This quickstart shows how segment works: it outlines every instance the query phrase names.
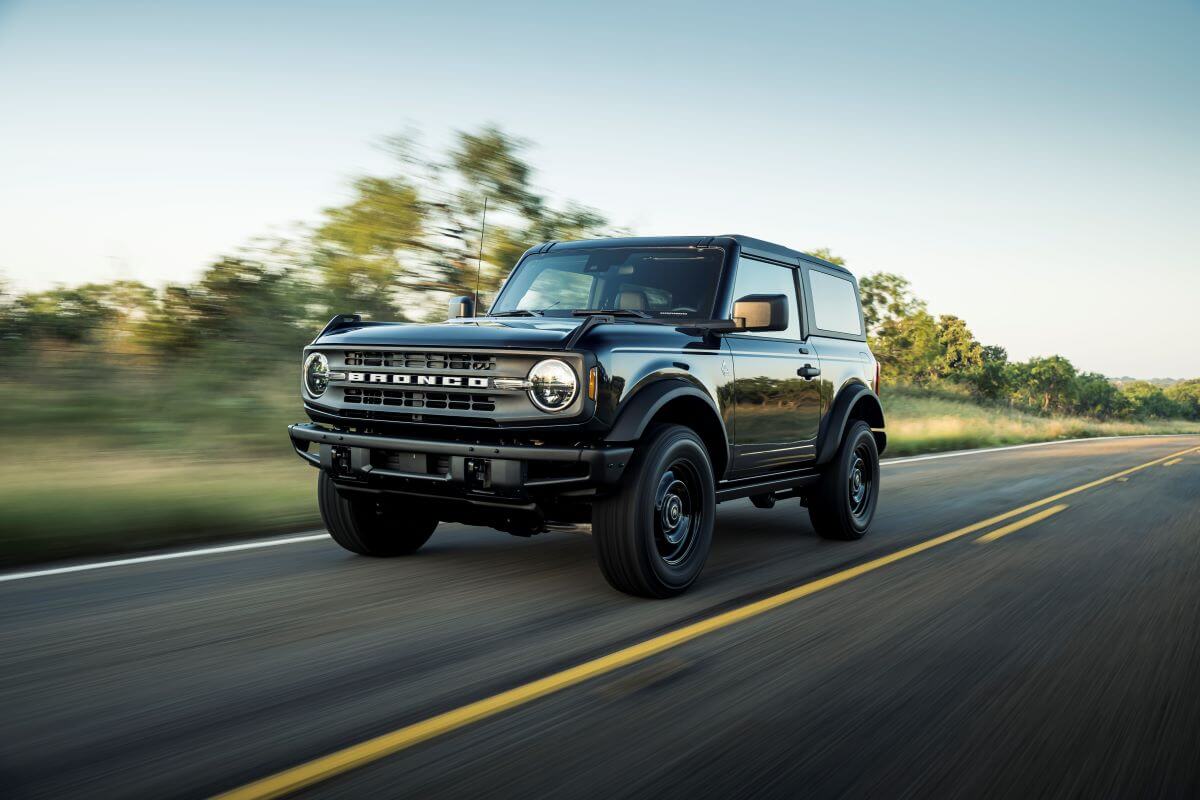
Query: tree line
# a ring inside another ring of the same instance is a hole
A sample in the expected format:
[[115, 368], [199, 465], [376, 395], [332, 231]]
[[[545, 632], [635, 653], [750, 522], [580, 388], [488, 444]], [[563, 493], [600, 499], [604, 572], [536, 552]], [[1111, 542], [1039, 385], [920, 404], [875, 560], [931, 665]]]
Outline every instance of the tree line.
[[[419, 320], [441, 318], [444, 306], [429, 302], [429, 293], [490, 295], [523, 251], [537, 242], [621, 234], [598, 211], [574, 202], [556, 203], [535, 188], [526, 142], [492, 126], [457, 133], [443, 152], [430, 154], [414, 136], [394, 137], [384, 143], [395, 165], [391, 174], [354, 179], [347, 202], [324, 209], [317, 222], [288, 236], [257, 242], [243, 253], [218, 259], [194, 282], [155, 289], [134, 280], [98, 283], [13, 295], [0, 286], [0, 360], [9, 366], [18, 360], [41, 359], [164, 370], [177, 363], [283, 363], [335, 312], [353, 312], [377, 319]], [[1046, 414], [1078, 414], [1101, 419], [1166, 417], [1200, 419], [1200, 380], [1183, 381], [1165, 389], [1140, 380], [1119, 386], [1098, 373], [1079, 372], [1061, 355], [1011, 362], [1003, 348], [979, 343], [963, 320], [952, 315], [932, 316], [901, 276], [879, 271], [860, 279], [869, 338], [888, 382], [919, 387], [951, 386], [987, 403], [1005, 404]], [[479, 236], [484, 197], [488, 202], [486, 236]], [[816, 254], [843, 263], [826, 250]]]
[[[1079, 371], [1062, 355], [1029, 358], [1025, 361], [1010, 361], [1004, 347], [979, 343], [963, 319], [953, 315], [931, 315], [923, 301], [913, 295], [909, 281], [898, 275], [879, 271], [860, 279], [865, 321], [872, 350], [879, 359], [887, 382], [920, 387], [945, 386], [967, 391], [980, 402], [1006, 405], [1043, 414], [1073, 414], [1099, 419], [1135, 419], [1168, 418], [1200, 419], [1200, 379], [1184, 380], [1164, 388], [1147, 381], [1129, 381], [1118, 385], [1100, 373]], [[826, 250], [821, 256], [832, 257]]]

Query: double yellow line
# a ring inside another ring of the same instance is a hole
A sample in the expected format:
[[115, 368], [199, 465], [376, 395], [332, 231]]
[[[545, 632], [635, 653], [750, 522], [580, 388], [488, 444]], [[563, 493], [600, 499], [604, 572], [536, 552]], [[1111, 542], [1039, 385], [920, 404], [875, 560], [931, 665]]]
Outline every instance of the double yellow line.
[[[1198, 449], [1189, 448], [1055, 494], [942, 535], [675, 630], [612, 653], [370, 739], [246, 785], [219, 796], [219, 800], [259, 800], [278, 797], [312, 785], [458, 729], [649, 658], [690, 641], [786, 605], [813, 594], [997, 524]], [[980, 539], [995, 538], [1027, 526], [1067, 507], [1061, 504], [997, 530]]]

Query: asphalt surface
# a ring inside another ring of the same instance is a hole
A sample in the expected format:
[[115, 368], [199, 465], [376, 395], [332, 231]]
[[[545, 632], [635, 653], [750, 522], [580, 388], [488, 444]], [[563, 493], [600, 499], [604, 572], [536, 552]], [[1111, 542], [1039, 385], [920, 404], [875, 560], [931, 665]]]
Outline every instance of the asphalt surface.
[[[900, 796], [1199, 797], [1200, 793], [1200, 451], [1064, 497], [1058, 513], [989, 542], [977, 542], [985, 530], [961, 536], [618, 669], [478, 721], [306, 787], [296, 797]], [[1200, 444], [1200, 436], [1072, 443], [885, 466], [880, 511], [869, 537], [851, 544], [820, 541], [796, 500], [762, 511], [743, 501], [720, 505], [714, 550], [700, 583], [684, 597], [655, 603], [611, 592], [596, 569], [588, 536], [561, 532], [524, 540], [481, 529], [444, 525], [418, 556], [393, 561], [358, 558], [322, 541], [0, 583], [0, 795], [7, 797], [201, 797], [231, 789], [745, 604], [842, 571], [1054, 494]]]

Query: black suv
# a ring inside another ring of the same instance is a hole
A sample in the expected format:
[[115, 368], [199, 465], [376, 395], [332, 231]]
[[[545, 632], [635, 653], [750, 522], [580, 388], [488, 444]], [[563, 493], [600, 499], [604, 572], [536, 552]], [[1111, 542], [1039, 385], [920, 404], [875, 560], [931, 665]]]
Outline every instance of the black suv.
[[589, 522], [602, 572], [615, 588], [639, 595], [663, 597], [683, 592], [699, 575], [710, 548], [717, 502], [746, 497], [763, 509], [784, 498], [799, 498], [821, 536], [854, 540], [864, 535], [874, 515], [879, 489], [879, 455], [886, 443], [877, 362], [868, 350], [856, 281], [846, 269], [803, 253], [745, 236], [635, 238], [545, 243], [525, 252], [485, 316], [476, 316], [469, 297], [454, 298], [446, 324], [402, 324], [364, 321], [354, 314], [335, 317], [305, 351], [301, 390], [310, 423], [289, 427], [297, 454], [320, 469], [318, 495], [322, 517], [335, 541], [353, 552], [377, 557], [412, 553], [427, 541], [440, 521], [459, 521], [523, 535]]

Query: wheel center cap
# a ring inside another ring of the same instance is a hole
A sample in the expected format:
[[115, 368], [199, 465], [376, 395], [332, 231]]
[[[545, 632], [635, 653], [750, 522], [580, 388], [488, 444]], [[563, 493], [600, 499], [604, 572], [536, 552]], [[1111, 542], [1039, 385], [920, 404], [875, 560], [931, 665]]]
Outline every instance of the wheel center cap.
[[672, 526], [678, 524], [682, 514], [682, 501], [676, 496], [672, 496], [668, 498], [665, 509], [667, 522]]

